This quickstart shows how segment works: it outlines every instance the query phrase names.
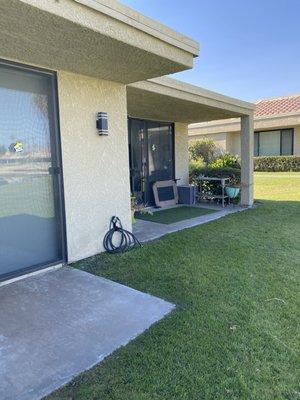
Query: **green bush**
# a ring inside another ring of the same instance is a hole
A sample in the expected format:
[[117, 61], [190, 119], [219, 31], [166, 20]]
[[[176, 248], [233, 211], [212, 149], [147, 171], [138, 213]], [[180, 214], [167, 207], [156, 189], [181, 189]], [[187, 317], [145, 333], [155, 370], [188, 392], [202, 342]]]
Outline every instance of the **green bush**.
[[254, 171], [271, 172], [283, 172], [300, 171], [300, 156], [261, 156], [257, 157], [254, 157]]
[[240, 168], [240, 164], [237, 157], [231, 154], [227, 153], [221, 155], [210, 163], [209, 166], [213, 168], [222, 168], [227, 167], [236, 168]]
[[197, 159], [199, 160], [190, 160], [189, 165], [189, 174], [193, 176], [197, 173], [198, 170], [205, 167], [205, 164], [202, 158]]
[[189, 152], [190, 160], [198, 161], [196, 160], [201, 159], [203, 160], [205, 164], [209, 164], [211, 162], [216, 158], [217, 148], [213, 140], [207, 139], [203, 139], [205, 140], [198, 140], [190, 142], [189, 147]]
[[240, 168], [225, 167], [219, 168], [207, 167], [203, 167], [199, 166], [201, 167], [195, 167], [190, 169], [190, 183], [195, 184], [193, 185], [198, 185], [198, 183], [197, 178], [202, 175], [203, 176], [212, 177], [225, 178], [229, 178], [229, 184], [232, 185], [236, 185], [240, 184], [241, 180], [241, 172]]
[[[190, 182], [199, 188], [199, 181], [196, 179], [200, 176], [214, 177], [223, 178], [229, 178], [228, 185], [239, 185], [241, 181], [241, 171], [239, 168], [225, 167], [221, 168], [205, 167], [200, 167], [198, 168], [193, 168], [190, 172]], [[220, 195], [222, 190], [219, 181], [217, 182], [206, 181], [201, 183], [202, 189], [203, 192], [216, 195]], [[235, 202], [239, 201], [238, 197]]]

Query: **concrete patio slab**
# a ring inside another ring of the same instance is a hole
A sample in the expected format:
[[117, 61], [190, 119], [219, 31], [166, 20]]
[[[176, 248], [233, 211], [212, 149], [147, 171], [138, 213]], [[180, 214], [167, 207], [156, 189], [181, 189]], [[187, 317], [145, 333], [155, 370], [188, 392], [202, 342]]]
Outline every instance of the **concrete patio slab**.
[[70, 381], [74, 376], [98, 363], [117, 348], [126, 344], [172, 310], [175, 306], [165, 301], [108, 280], [74, 269], [65, 267], [58, 270], [34, 276], [0, 287], [0, 400], [37, 400]]
[[[247, 208], [234, 205], [229, 205], [224, 208], [219, 207], [215, 205], [203, 204], [198, 205], [193, 206], [195, 207], [206, 208], [211, 210], [215, 210], [215, 213], [208, 214], [193, 218], [181, 221], [171, 224], [164, 224], [153, 222], [137, 219], [133, 227], [133, 232], [140, 242], [144, 243], [150, 241], [157, 239], [167, 234], [172, 233], [216, 220], [230, 214], [243, 211], [247, 209]], [[153, 212], [160, 212], [157, 210]], [[179, 205], [174, 207], [180, 207]]]

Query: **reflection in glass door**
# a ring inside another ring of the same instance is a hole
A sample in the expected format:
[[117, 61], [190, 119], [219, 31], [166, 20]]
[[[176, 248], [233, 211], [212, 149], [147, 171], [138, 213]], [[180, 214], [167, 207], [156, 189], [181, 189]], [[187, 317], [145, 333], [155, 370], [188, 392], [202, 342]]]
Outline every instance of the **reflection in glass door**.
[[34, 71], [0, 63], [0, 277], [13, 275], [29, 268], [35, 268], [64, 260], [63, 238], [61, 180], [59, 155], [55, 121], [54, 88], [55, 77], [51, 74]]
[[137, 198], [138, 201], [148, 205], [154, 204], [154, 198], [152, 188], [154, 182], [173, 179], [175, 178], [174, 173], [174, 127], [172, 123], [166, 123], [154, 121], [148, 121], [129, 118], [129, 147], [130, 161], [131, 191]]
[[129, 139], [129, 156], [131, 187], [131, 191], [137, 199], [138, 202], [145, 202], [144, 194], [147, 175], [146, 142], [145, 126], [144, 121], [136, 119], [129, 119], [128, 125]]
[[154, 182], [174, 179], [173, 170], [174, 165], [173, 154], [173, 125], [171, 124], [152, 122], [153, 121], [147, 123], [148, 143], [148, 192], [147, 197], [150, 203], [154, 204], [154, 199], [152, 187]]

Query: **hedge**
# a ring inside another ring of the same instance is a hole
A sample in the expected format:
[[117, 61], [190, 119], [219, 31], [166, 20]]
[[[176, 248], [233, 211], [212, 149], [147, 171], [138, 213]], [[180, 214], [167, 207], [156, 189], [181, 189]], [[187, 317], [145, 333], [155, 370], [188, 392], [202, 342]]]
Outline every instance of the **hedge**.
[[254, 170], [264, 172], [290, 172], [294, 171], [295, 172], [300, 171], [300, 156], [260, 156], [258, 157], [254, 157]]
[[237, 168], [227, 167], [220, 168], [206, 167], [194, 167], [193, 163], [192, 165], [191, 165], [190, 163], [190, 182], [196, 185], [197, 183], [197, 178], [201, 175], [209, 177], [228, 178], [230, 179], [229, 183], [232, 184], [239, 184], [241, 180], [241, 170]]

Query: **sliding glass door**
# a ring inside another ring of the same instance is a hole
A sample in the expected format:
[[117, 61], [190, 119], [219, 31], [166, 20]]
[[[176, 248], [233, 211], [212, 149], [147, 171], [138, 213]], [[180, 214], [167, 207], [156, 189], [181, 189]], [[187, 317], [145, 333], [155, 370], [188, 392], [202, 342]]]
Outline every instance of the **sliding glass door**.
[[154, 182], [159, 181], [174, 179], [174, 124], [154, 121], [148, 121], [130, 118], [129, 121], [129, 144], [130, 162], [131, 190], [139, 202], [149, 205], [153, 205], [154, 201], [152, 187]]
[[34, 269], [64, 260], [64, 234], [62, 206], [62, 181], [60, 164], [55, 102], [55, 76], [50, 73], [39, 72], [17, 66], [4, 63], [0, 63], [0, 278], [21, 273], [29, 269]]
[[150, 204], [154, 203], [154, 199], [152, 187], [154, 182], [168, 180], [176, 178], [174, 177], [173, 136], [173, 124], [157, 123], [152, 121], [147, 124], [148, 142], [148, 191], [149, 189], [148, 197]]

